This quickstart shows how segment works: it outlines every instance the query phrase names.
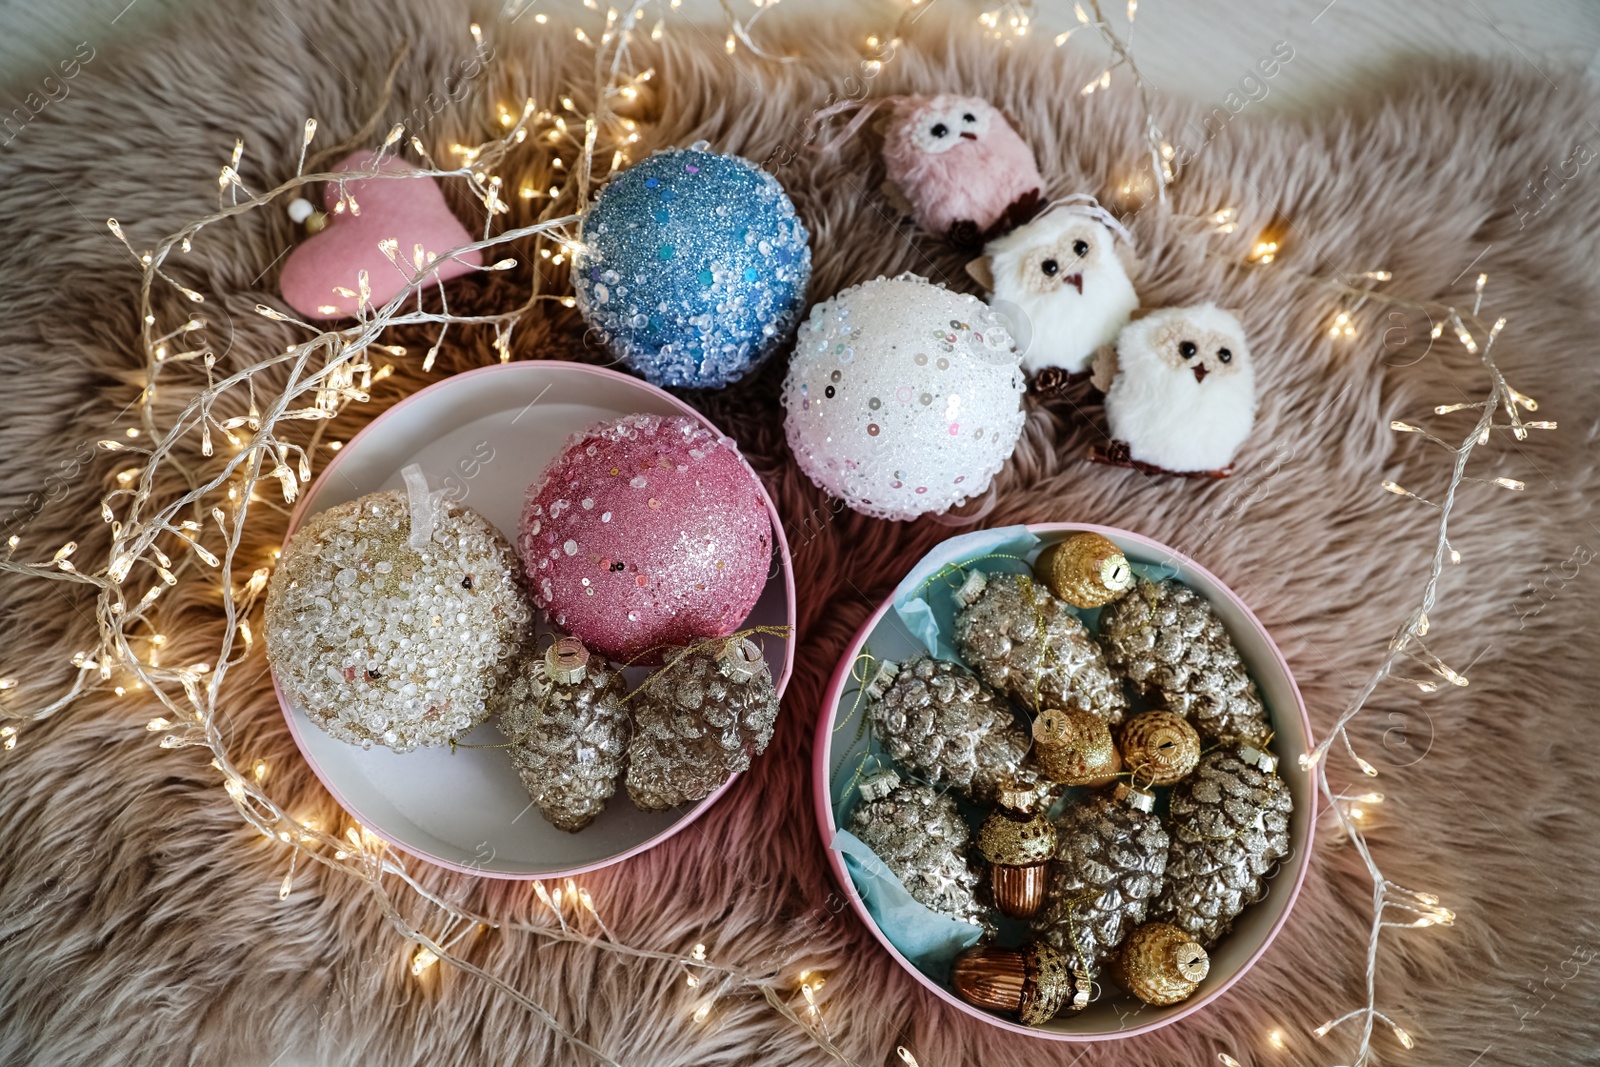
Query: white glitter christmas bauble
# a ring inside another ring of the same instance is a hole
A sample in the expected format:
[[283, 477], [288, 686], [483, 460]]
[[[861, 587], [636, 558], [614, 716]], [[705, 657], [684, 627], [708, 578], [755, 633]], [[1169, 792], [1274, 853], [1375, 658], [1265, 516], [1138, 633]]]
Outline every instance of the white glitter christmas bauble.
[[488, 703], [510, 667], [532, 617], [520, 585], [519, 566], [508, 542], [484, 517], [471, 509], [439, 502], [431, 511], [432, 524], [419, 551], [410, 542], [412, 515], [405, 492], [373, 493], [314, 515], [289, 540], [268, 590], [265, 608], [267, 655], [279, 685], [310, 719], [335, 738], [365, 747], [378, 743], [401, 751], [445, 742], [473, 728], [489, 714]]
[[783, 391], [788, 442], [802, 469], [819, 487], [863, 513], [886, 519], [910, 519], [925, 513], [945, 511], [984, 491], [1013, 451], [1025, 418], [1020, 403], [1025, 384], [1012, 338], [999, 317], [978, 298], [944, 289], [910, 273], [861, 283], [814, 307], [799, 332]]

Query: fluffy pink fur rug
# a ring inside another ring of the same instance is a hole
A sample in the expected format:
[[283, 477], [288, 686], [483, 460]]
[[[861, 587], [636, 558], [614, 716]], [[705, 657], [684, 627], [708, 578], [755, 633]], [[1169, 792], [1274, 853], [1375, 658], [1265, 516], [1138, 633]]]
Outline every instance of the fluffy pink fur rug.
[[[1250, 600], [1286, 651], [1319, 727], [1336, 717], [1421, 594], [1435, 511], [1380, 490], [1387, 477], [1429, 496], [1443, 484], [1447, 456], [1388, 423], [1483, 394], [1482, 368], [1455, 343], [1430, 344], [1424, 317], [1367, 304], [1353, 340], [1331, 344], [1326, 327], [1342, 300], [1321, 279], [1392, 269], [1390, 292], [1466, 301], [1477, 270], [1487, 270], [1508, 376], [1562, 427], [1518, 444], [1499, 434], [1475, 473], [1526, 480], [1525, 493], [1469, 483], [1453, 535], [1464, 564], [1447, 572], [1430, 642], [1472, 682], [1433, 697], [1389, 684], [1356, 733], [1384, 776], [1349, 784], [1387, 792], [1372, 835], [1377, 858], [1399, 883], [1438, 891], [1460, 916], [1454, 930], [1392, 931], [1378, 964], [1379, 999], [1421, 1042], [1413, 1054], [1380, 1036], [1383, 1062], [1468, 1065], [1600, 1062], [1594, 889], [1600, 869], [1593, 679], [1600, 634], [1593, 556], [1600, 309], [1600, 190], [1590, 162], [1600, 111], [1575, 74], [1478, 61], [1411, 68], [1376, 96], [1296, 121], [1246, 113], [1203, 131], [1203, 109], [1162, 102], [1162, 123], [1197, 154], [1172, 191], [1172, 209], [1138, 213], [1139, 288], [1150, 305], [1214, 299], [1239, 310], [1257, 352], [1263, 414], [1230, 482], [1160, 481], [1084, 463], [1098, 411], [1038, 406], [982, 521], [1091, 520], [1133, 528], [1184, 547]], [[268, 1064], [287, 1052], [335, 1064], [577, 1063], [585, 1060], [471, 976], [446, 971], [421, 982], [360, 884], [315, 871], [279, 902], [286, 853], [243, 825], [199, 752], [159, 750], [143, 726], [153, 709], [132, 697], [89, 701], [34, 727], [0, 761], [0, 1063]], [[136, 395], [136, 273], [103, 224], [113, 214], [144, 245], [215, 204], [217, 167], [242, 133], [246, 184], [263, 189], [292, 172], [303, 117], [318, 117], [330, 157], [408, 120], [435, 149], [487, 136], [494, 100], [551, 102], [589, 76], [590, 54], [554, 25], [484, 23], [496, 58], [454, 103], [470, 12], [451, 3], [276, 1], [200, 8], [166, 33], [102, 55], [0, 154], [0, 265], [8, 285], [0, 336], [0, 502], [33, 559], [76, 537], [81, 558], [104, 558], [107, 536], [92, 508], [116, 468], [84, 449]], [[855, 1064], [889, 1064], [902, 1043], [926, 1066], [1215, 1062], [1224, 1050], [1246, 1064], [1350, 1062], [1343, 1031], [1315, 1043], [1307, 1031], [1359, 1002], [1371, 891], [1355, 854], [1324, 836], [1298, 908], [1272, 951], [1220, 1004], [1152, 1037], [1082, 1049], [1008, 1038], [950, 1012], [902, 974], [839, 902], [810, 811], [811, 734], [821, 692], [844, 642], [909, 564], [956, 524], [875, 522], [830, 507], [786, 455], [776, 401], [782, 359], [752, 382], [696, 402], [739, 439], [788, 517], [801, 593], [800, 659], [773, 748], [706, 819], [650, 854], [587, 879], [612, 927], [628, 942], [681, 953], [700, 940], [721, 960], [827, 974], [821, 998], [828, 1028]], [[785, 44], [804, 55], [791, 65], [723, 55], [721, 40], [680, 28], [647, 57], [658, 71], [647, 145], [711, 143], [774, 166], [815, 236], [814, 297], [907, 268], [968, 289], [958, 256], [896, 222], [876, 192], [882, 174], [864, 138], [831, 163], [801, 150], [806, 116], [861, 69], [854, 50], [869, 27], [812, 26]], [[727, 996], [701, 1025], [679, 969], [486, 933], [469, 952], [623, 1064], [823, 1064], [825, 1054], [761, 1000]], [[1110, 198], [1140, 156], [1141, 113], [1127, 85], [1084, 99], [1075, 91], [1095, 72], [1043, 47], [1001, 48], [922, 21], [869, 92], [981, 92], [1008, 110], [1037, 152], [1052, 195], [1088, 190]], [[294, 227], [275, 210], [206, 233], [176, 269], [219, 293], [235, 354], [266, 352], [288, 335], [250, 310], [271, 296]], [[1, 671], [27, 683], [4, 697], [11, 713], [39, 706], [89, 626], [76, 586], [6, 580]], [[259, 660], [237, 671], [227, 713], [237, 749], [272, 761], [274, 796], [331, 824], [339, 814], [297, 757], [265, 680]], [[536, 912], [531, 887], [424, 872], [436, 893], [497, 912]], [[518, 358], [593, 358], [570, 311], [519, 332]], [[210, 656], [217, 612], [198, 590], [170, 628], [173, 658]], [[490, 362], [489, 339], [463, 333], [434, 376]], [[1238, 268], [1254, 236], [1270, 224], [1283, 249], [1270, 269]], [[343, 434], [422, 379], [410, 362]], [[501, 306], [503, 281], [461, 282], [467, 306]], [[1231, 205], [1242, 223], [1231, 239], [1208, 234], [1199, 217]], [[282, 521], [261, 517], [256, 549], [276, 543]], [[387, 105], [381, 89], [401, 43], [408, 43]]]

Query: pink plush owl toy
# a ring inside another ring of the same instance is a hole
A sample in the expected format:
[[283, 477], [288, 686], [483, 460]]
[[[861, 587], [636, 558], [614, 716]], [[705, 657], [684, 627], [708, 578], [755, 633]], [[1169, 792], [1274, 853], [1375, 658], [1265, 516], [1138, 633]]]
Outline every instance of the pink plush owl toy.
[[1027, 221], [1043, 206], [1044, 184], [1032, 152], [997, 107], [980, 98], [942, 94], [934, 97], [910, 96], [889, 98], [864, 105], [835, 144], [847, 139], [875, 110], [889, 108], [882, 151], [890, 197], [925, 230], [966, 249], [979, 249], [986, 241]]

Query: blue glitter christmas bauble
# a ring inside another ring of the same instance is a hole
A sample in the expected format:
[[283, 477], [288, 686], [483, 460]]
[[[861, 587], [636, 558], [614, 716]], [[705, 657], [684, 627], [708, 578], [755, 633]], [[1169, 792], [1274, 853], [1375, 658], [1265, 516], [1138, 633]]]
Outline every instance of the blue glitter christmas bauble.
[[791, 335], [803, 311], [810, 268], [809, 235], [777, 180], [745, 159], [712, 153], [697, 146], [660, 151], [619, 175], [604, 188], [582, 218], [579, 249], [573, 258], [572, 279], [579, 309], [617, 357], [656, 386], [719, 388], [739, 379], [773, 353]]

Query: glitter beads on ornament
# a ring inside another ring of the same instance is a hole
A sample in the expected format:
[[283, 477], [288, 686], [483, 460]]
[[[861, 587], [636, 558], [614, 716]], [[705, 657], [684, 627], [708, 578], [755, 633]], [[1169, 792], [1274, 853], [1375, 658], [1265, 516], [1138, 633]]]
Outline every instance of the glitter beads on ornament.
[[509, 739], [511, 758], [525, 787], [545, 818], [563, 831], [577, 832], [593, 822], [615, 790], [632, 725], [624, 705], [625, 691], [620, 673], [589, 653], [576, 638], [559, 638], [545, 653], [518, 663], [506, 688], [498, 723], [500, 731]]
[[1026, 707], [1088, 710], [1112, 725], [1121, 721], [1128, 706], [1120, 684], [1107, 665], [1104, 653], [1075, 612], [1027, 575], [989, 574], [973, 569], [955, 596], [960, 609], [955, 620], [955, 643], [965, 662], [973, 666], [985, 681]]
[[522, 520], [519, 544], [534, 600], [558, 626], [604, 656], [623, 662], [659, 662], [661, 650], [731, 633], [746, 619], [764, 589], [772, 551], [772, 526], [760, 483], [731, 442], [690, 417], [639, 414], [600, 424], [574, 436], [533, 487]]
[[661, 810], [700, 800], [712, 793], [732, 775], [748, 769], [752, 756], [762, 753], [771, 738], [780, 703], [761, 650], [752, 640], [730, 637], [676, 652], [662, 669], [652, 674], [630, 698], [636, 726], [629, 750], [625, 785], [634, 804], [644, 811]]
[[1215, 741], [1246, 740], [1262, 748], [1271, 730], [1263, 704], [1224, 625], [1204, 599], [1188, 587], [1172, 579], [1155, 582], [1140, 578], [1131, 594], [1101, 610], [1098, 632], [1109, 663], [1126, 677], [1141, 693], [1161, 701], [1169, 710], [1188, 717], [1202, 736]]
[[883, 771], [867, 776], [860, 784], [861, 801], [850, 817], [849, 831], [867, 845], [919, 903], [940, 914], [978, 926], [987, 925], [985, 910], [976, 900], [980, 877], [967, 858], [971, 843], [968, 828], [950, 795], [925, 785], [903, 781], [894, 771]]
[[1178, 928], [1207, 948], [1215, 946], [1244, 907], [1264, 895], [1265, 879], [1273, 866], [1289, 854], [1289, 819], [1294, 805], [1287, 784], [1275, 774], [1275, 758], [1250, 746], [1217, 749], [1204, 755], [1195, 773], [1172, 791], [1168, 824], [1172, 835], [1165, 886], [1155, 903], [1153, 916]]
[[959, 790], [976, 800], [994, 803], [1003, 789], [1035, 794], [1045, 807], [1058, 791], [1028, 763], [1029, 737], [998, 693], [957, 664], [923, 655], [902, 666], [884, 661], [868, 689], [874, 730], [890, 756], [905, 767], [939, 785]]
[[1055, 824], [1059, 840], [1046, 909], [1035, 921], [1035, 930], [1054, 947], [1092, 969], [1108, 960], [1132, 929], [1143, 921], [1162, 887], [1167, 864], [1169, 836], [1154, 813], [1154, 794], [1119, 785], [1114, 795], [1092, 794], [1068, 807]]
[[783, 390], [786, 436], [801, 469], [822, 489], [867, 515], [897, 520], [946, 511], [985, 491], [1013, 451], [1025, 417], [1020, 405], [1024, 385], [1012, 339], [1000, 318], [977, 298], [949, 291], [912, 274], [862, 283], [814, 306], [799, 331]]
[[810, 268], [808, 234], [779, 183], [761, 168], [739, 157], [708, 152], [703, 144], [658, 152], [611, 179], [584, 213], [571, 279], [580, 311], [617, 357], [656, 386], [720, 388], [741, 378], [786, 343], [803, 311]]
[[[411, 492], [387, 491], [370, 494], [312, 516], [290, 539], [268, 589], [265, 610], [267, 654], [280, 687], [312, 720], [336, 739], [367, 747], [377, 743], [402, 752], [420, 746], [441, 744], [473, 728], [489, 715], [489, 705], [523, 639], [529, 620], [511, 547], [489, 522], [472, 509], [446, 504], [422, 485]], [[421, 474], [408, 468], [408, 482]]]

